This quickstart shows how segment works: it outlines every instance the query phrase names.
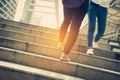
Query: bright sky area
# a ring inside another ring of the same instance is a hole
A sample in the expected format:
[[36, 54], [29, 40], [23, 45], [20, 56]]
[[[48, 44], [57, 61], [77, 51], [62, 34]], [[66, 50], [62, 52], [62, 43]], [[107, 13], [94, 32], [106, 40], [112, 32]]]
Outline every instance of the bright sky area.
[[[59, 13], [59, 22], [60, 22], [59, 26], [57, 26], [56, 21], [56, 15], [52, 14], [46, 14], [46, 11], [48, 13], [55, 13], [55, 10], [54, 9], [42, 8], [38, 6], [35, 6], [34, 11], [32, 17], [30, 21], [30, 24], [33, 24], [47, 27], [56, 29], [56, 28], [60, 26], [60, 25], [63, 20], [63, 13], [61, 0], [60, 0]], [[26, 0], [15, 0], [18, 1], [17, 11], [16, 12], [15, 21], [19, 21], [21, 19], [22, 15], [23, 11], [22, 13], [24, 5], [24, 4]], [[42, 1], [38, 0], [36, 0], [35, 4], [38, 5], [49, 6], [54, 7], [54, 4], [49, 2]], [[82, 25], [80, 26], [84, 26], [86, 24], [86, 20], [84, 20]], [[41, 13], [41, 12], [45, 12], [45, 13]]]

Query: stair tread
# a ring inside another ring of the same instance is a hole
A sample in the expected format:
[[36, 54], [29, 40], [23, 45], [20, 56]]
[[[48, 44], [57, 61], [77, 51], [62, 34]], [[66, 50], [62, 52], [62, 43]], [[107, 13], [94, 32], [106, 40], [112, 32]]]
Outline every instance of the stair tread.
[[[35, 43], [31, 42], [24, 41], [22, 40], [14, 39], [6, 37], [0, 36], [1, 40], [2, 38], [5, 39], [15, 41], [24, 43], [36, 45], [42, 46], [50, 48], [59, 49], [57, 47], [53, 47], [48, 45], [40, 44]], [[94, 48], [94, 49], [98, 49], [102, 51], [110, 52], [111, 53], [115, 53], [109, 50], [106, 50], [98, 48]], [[81, 44], [81, 46], [82, 46], [82, 45]], [[119, 53], [119, 52], [118, 51], [118, 53]]]
[[[0, 28], [0, 30], [4, 32], [8, 32], [14, 34], [19, 34], [28, 36], [35, 37], [43, 38], [51, 40], [55, 41], [54, 40], [56, 41], [56, 39], [52, 39], [48, 37], [41, 36], [32, 34], [20, 32], [15, 31], [11, 30], [3, 29]], [[0, 35], [3, 36], [5, 35]], [[11, 35], [10, 37], [12, 37]], [[8, 36], [8, 35], [7, 34], [7, 36]]]
[[25, 72], [27, 72], [31, 74], [38, 74], [39, 75], [52, 77], [57, 79], [58, 77], [58, 79], [71, 80], [86, 80], [84, 79], [75, 77], [63, 74], [61, 74], [59, 73], [46, 70], [36, 68], [28, 66], [18, 64], [10, 62], [2, 61], [0, 61], [0, 66], [1, 66], [5, 67], [9, 69], [13, 69], [19, 71], [19, 70]]
[[[115, 71], [101, 68], [99, 67], [92, 66], [84, 64], [73, 62], [61, 62], [59, 59], [51, 57], [40, 55], [35, 54], [27, 52], [16, 50], [2, 47], [0, 47], [1, 48], [15, 52], [20, 52], [21, 54], [25, 54], [39, 57], [40, 58], [46, 59], [58, 62], [70, 65], [83, 67], [86, 68], [97, 70], [110, 73], [113, 74], [115, 74], [120, 75], [120, 72]], [[120, 61], [115, 61], [117, 62], [118, 62]], [[114, 61], [116, 60], [112, 60]]]
[[[26, 33], [18, 32], [11, 30], [1, 29], [0, 27], [0, 36], [11, 38], [19, 40], [21, 40], [25, 41], [30, 42], [41, 44], [43, 44], [56, 47], [58, 42], [58, 40], [52, 38], [41, 36], [30, 34]], [[75, 42], [75, 45], [73, 46], [73, 50], [78, 50], [79, 45], [82, 45], [80, 46], [85, 45], [86, 47], [87, 42], [86, 44], [86, 40], [81, 40], [83, 39], [80, 40]], [[17, 37], [18, 36], [20, 37]]]
[[[47, 47], [49, 49], [56, 52], [51, 52], [49, 53], [49, 52], [48, 53], [46, 52], [46, 53], [43, 53], [43, 52], [37, 52], [37, 51], [34, 52], [34, 51], [32, 51], [33, 53], [35, 53], [35, 54], [41, 54], [41, 55], [51, 56], [51, 57], [59, 58], [60, 55], [61, 54], [61, 50], [59, 50], [58, 48], [55, 47], [51, 47], [47, 45], [35, 44], [35, 43], [28, 43], [28, 42], [24, 42], [22, 41], [22, 43], [25, 43], [26, 44], [26, 43], [31, 45], [31, 44], [35, 46], [38, 46], [40, 50], [42, 46], [42, 48], [46, 48], [47, 51]], [[105, 60], [111, 61], [112, 60], [112, 61], [116, 61], [115, 59], [114, 60], [107, 57], [102, 56], [102, 57], [96, 54], [95, 54], [96, 57], [93, 57], [93, 58], [98, 58], [99, 60], [104, 60], [105, 59]], [[75, 56], [79, 56], [78, 54], [81, 52], [77, 52], [77, 51], [71, 51], [70, 57], [72, 58], [74, 57], [75, 59], [79, 57], [75, 57]], [[107, 53], [111, 53], [113, 56], [115, 53], [113, 53], [111, 51], [107, 51], [107, 50], [96, 49], [95, 47], [94, 50], [104, 51], [104, 54], [106, 51]], [[14, 40], [9, 38], [6, 38], [6, 37], [1, 37], [1, 40], [2, 40], [2, 38], [4, 39], [8, 39], [9, 40], [10, 39], [10, 40]], [[21, 42], [20, 40], [16, 40], [14, 41], [15, 42], [15, 41], [18, 41]], [[31, 52], [31, 51], [27, 50], [27, 52]], [[85, 53], [81, 53], [83, 56]], [[9, 47], [9, 46], [6, 46], [6, 47]], [[23, 51], [27, 49], [22, 50]], [[15, 47], [14, 49], [16, 49]], [[13, 41], [12, 42], [13, 42]], [[5, 47], [5, 46], [4, 46]], [[40, 46], [40, 47], [39, 46]], [[116, 52], [117, 53], [117, 52]], [[56, 54], [57, 53], [57, 54]], [[119, 53], [118, 53], [119, 54]], [[76, 55], [75, 55], [76, 54]], [[72, 56], [72, 57], [71, 56]], [[91, 58], [92, 58], [92, 57]], [[75, 60], [74, 60], [75, 61]]]
[[[71, 73], [70, 66], [72, 67], [71, 70], [73, 68], [75, 67], [78, 68], [76, 71], [76, 68], [74, 73], [78, 76], [78, 74], [80, 78], [87, 79], [92, 78], [92, 80], [95, 79], [91, 77], [95, 77], [93, 76], [97, 73], [100, 74], [98, 73], [103, 74], [104, 72], [104, 75], [109, 76], [110, 76], [110, 75], [115, 77], [118, 78], [120, 78], [117, 76], [120, 76], [120, 72], [112, 71], [110, 70], [97, 67], [87, 65], [83, 64], [79, 64], [74, 62], [64, 62], [66, 63], [62, 62], [61, 62], [54, 58], [51, 58], [47, 57], [46, 59], [46, 55], [45, 58], [43, 55], [42, 58], [43, 56], [42, 60], [45, 59], [44, 60], [45, 61], [43, 61], [42, 62], [47, 61], [46, 60], [49, 62], [47, 63], [51, 63], [51, 65], [47, 67], [51, 67], [52, 64], [54, 66], [54, 68], [58, 66], [58, 67], [63, 66], [63, 68], [67, 69], [67, 71]], [[55, 66], [54, 64], [59, 64], [58, 63], [61, 65], [57, 66], [59, 65]], [[50, 69], [46, 69], [49, 70], [51, 71], [51, 68], [48, 68]], [[41, 62], [39, 60], [38, 60], [37, 58], [38, 62]], [[25, 66], [27, 63], [24, 63]], [[87, 75], [83, 75], [86, 74], [86, 71], [87, 73]], [[92, 74], [91, 76], [88, 75]], [[24, 61], [22, 60], [21, 60], [22, 62]], [[64, 66], [67, 65], [67, 67]], [[16, 54], [15, 56], [17, 57]], [[89, 71], [88, 73], [87, 70]], [[25, 54], [24, 56], [26, 56]], [[21, 64], [20, 62], [19, 64]], [[31, 64], [30, 66], [32, 66]], [[75, 66], [73, 67], [71, 66]], [[82, 72], [81, 70], [82, 68]], [[62, 71], [64, 71], [63, 69]], [[69, 75], [68, 73], [67, 75]], [[45, 68], [45, 65], [44, 66]], [[80, 76], [81, 75], [83, 76]]]
[[[51, 36], [55, 36], [55, 38], [57, 37], [58, 38], [59, 30], [57, 30], [57, 31], [56, 30], [49, 31], [49, 30], [51, 30], [51, 29], [47, 28], [48, 29], [48, 31], [45, 30], [42, 30], [42, 29], [34, 29], [36, 27], [34, 26], [34, 28], [30, 28], [30, 27], [24, 27], [22, 26], [20, 27], [20, 26], [13, 26], [13, 25], [10, 25], [5, 23], [2, 23], [0, 22], [0, 24], [4, 24], [9, 26], [5, 26], [5, 27], [0, 26], [2, 29], [9, 29], [9, 30], [12, 30], [15, 29], [16, 31], [18, 31], [18, 32], [22, 30], [22, 31], [24, 31], [24, 33], [35, 34], [35, 35], [40, 35], [44, 33], [46, 34], [51, 34]], [[83, 39], [86, 40], [87, 37], [86, 36], [85, 34], [82, 34], [80, 33], [79, 35], [81, 36], [85, 36], [86, 38], [82, 38]], [[44, 29], [46, 29], [46, 27], [43, 27]], [[81, 38], [81, 37], [78, 36], [78, 38]], [[55, 33], [54, 31], [56, 31]], [[28, 26], [30, 26], [28, 25]], [[17, 28], [19, 28], [17, 29]], [[22, 29], [20, 30], [20, 29]], [[40, 26], [39, 26], [40, 27]], [[25, 31], [24, 30], [25, 30]]]

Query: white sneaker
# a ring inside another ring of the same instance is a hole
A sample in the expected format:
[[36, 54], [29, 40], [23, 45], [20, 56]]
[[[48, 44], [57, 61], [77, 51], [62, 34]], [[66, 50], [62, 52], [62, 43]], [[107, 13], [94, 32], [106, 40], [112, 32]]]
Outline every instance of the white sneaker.
[[64, 54], [64, 53], [62, 53], [60, 59], [62, 61], [71, 61], [69, 57], [67, 57], [69, 56]]
[[59, 42], [58, 41], [58, 46], [56, 46], [60, 49], [63, 49], [63, 43]]
[[89, 55], [94, 55], [93, 50], [92, 48], [91, 48], [87, 50], [86, 54]]
[[99, 48], [98, 42], [93, 42], [93, 47], [98, 48]]

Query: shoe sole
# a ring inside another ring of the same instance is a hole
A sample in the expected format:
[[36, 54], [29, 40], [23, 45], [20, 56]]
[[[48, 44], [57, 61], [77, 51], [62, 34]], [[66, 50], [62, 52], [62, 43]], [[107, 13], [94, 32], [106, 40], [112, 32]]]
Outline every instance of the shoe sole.
[[70, 62], [72, 60], [60, 59], [60, 61]]

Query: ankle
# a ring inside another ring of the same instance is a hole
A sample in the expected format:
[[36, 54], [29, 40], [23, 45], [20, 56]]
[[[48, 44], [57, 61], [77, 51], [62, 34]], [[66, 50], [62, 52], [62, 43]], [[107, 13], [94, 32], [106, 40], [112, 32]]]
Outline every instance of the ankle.
[[63, 61], [71, 61], [68, 55], [63, 52], [60, 57], [60, 60]]
[[58, 43], [57, 47], [61, 49], [63, 49], [63, 43], [62, 42], [58, 42]]
[[69, 55], [63, 52], [62, 55], [67, 56]]
[[88, 46], [87, 50], [88, 49], [93, 49], [93, 47], [92, 46]]

